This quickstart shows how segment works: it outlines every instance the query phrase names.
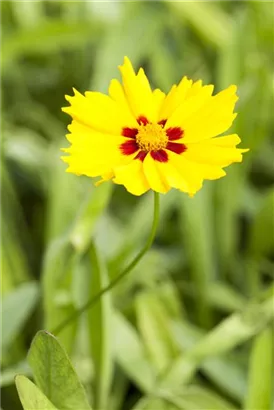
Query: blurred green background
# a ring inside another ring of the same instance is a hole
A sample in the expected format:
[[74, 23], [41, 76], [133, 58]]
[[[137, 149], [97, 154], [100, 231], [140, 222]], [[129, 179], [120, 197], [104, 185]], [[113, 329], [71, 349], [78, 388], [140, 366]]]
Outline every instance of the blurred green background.
[[62, 331], [58, 337], [68, 353], [86, 390], [93, 409], [108, 410], [135, 409], [157, 410], [270, 409], [273, 404], [273, 337], [274, 217], [273, 105], [274, 89], [273, 58], [273, 2], [226, 2], [128, 2], [2, 1], [2, 120], [3, 130], [1, 171], [2, 211], [2, 410], [22, 409], [14, 384], [14, 374], [32, 375], [26, 357], [32, 338], [39, 329], [51, 330], [120, 272], [141, 247], [149, 232], [152, 218], [153, 196], [151, 192], [141, 197], [129, 195], [123, 187], [108, 183], [94, 189], [92, 180], [65, 173], [66, 166], [60, 160], [60, 147], [66, 146], [66, 127], [70, 120], [60, 109], [66, 104], [64, 98], [75, 86], [79, 91], [94, 90], [106, 92], [111, 79], [119, 76], [117, 68], [126, 54], [136, 67], [144, 66], [153, 87], [166, 91], [184, 75], [215, 84], [216, 92], [234, 83], [239, 87], [238, 116], [233, 129], [242, 139], [242, 146], [250, 148], [243, 161], [228, 168], [226, 177], [218, 181], [208, 181], [194, 199], [174, 190], [161, 198], [161, 217], [156, 241], [143, 260], [125, 280], [93, 309]]

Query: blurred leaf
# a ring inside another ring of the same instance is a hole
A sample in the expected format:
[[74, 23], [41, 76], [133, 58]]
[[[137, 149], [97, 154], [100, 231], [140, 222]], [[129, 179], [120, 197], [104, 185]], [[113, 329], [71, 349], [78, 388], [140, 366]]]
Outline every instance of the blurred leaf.
[[109, 83], [115, 73], [118, 74], [117, 69], [118, 65], [122, 63], [124, 56], [128, 56], [132, 60], [135, 65], [139, 59], [149, 55], [147, 38], [154, 38], [157, 34], [157, 29], [159, 25], [159, 20], [156, 16], [157, 10], [155, 7], [151, 8], [150, 5], [143, 2], [125, 2], [122, 11], [122, 15], [118, 25], [114, 25], [112, 30], [108, 30], [100, 46], [95, 65], [95, 74], [91, 82], [92, 88], [102, 92], [106, 92]]
[[[108, 400], [110, 393], [112, 373], [113, 369], [112, 356], [112, 315], [111, 298], [110, 293], [106, 293], [88, 312], [88, 322], [92, 356], [94, 364], [95, 376], [95, 408], [102, 409], [108, 408]], [[97, 251], [96, 246], [92, 244], [89, 252], [91, 263], [91, 283], [89, 284], [90, 294], [90, 298], [91, 298], [98, 294], [102, 288], [108, 285], [108, 277], [106, 268]]]
[[273, 393], [273, 384], [274, 380], [273, 371], [273, 361], [274, 357], [273, 350], [273, 327], [265, 329], [261, 334], [259, 334], [253, 342], [250, 359], [249, 376], [249, 385], [246, 399], [245, 408], [247, 410], [267, 410], [271, 408], [271, 405]]
[[10, 293], [5, 296], [3, 300], [2, 309], [2, 328], [3, 332], [1, 341], [3, 350], [8, 348], [9, 346], [20, 333], [26, 321], [31, 315], [36, 304], [38, 300], [39, 292], [38, 284], [35, 282], [29, 282], [20, 286]]
[[88, 198], [82, 206], [82, 208], [79, 212], [78, 217], [72, 230], [70, 237], [71, 241], [75, 248], [79, 252], [84, 252], [88, 246], [95, 229], [95, 225], [100, 216], [104, 211], [108, 204], [113, 187], [113, 184], [109, 183], [105, 183], [96, 188], [90, 188], [90, 194]]
[[231, 33], [233, 32], [233, 22], [227, 13], [221, 9], [217, 2], [216, 3], [206, 2], [171, 2], [167, 1], [166, 3], [173, 9], [175, 13], [181, 16], [184, 20], [189, 22], [205, 42], [208, 42], [221, 49], [221, 48], [225, 47], [230, 40]]
[[273, 215], [274, 211], [274, 190], [271, 190], [265, 197], [262, 206], [259, 210], [252, 223], [251, 228], [249, 239], [249, 253], [253, 258], [257, 258], [263, 255], [270, 253], [274, 248], [274, 219]]
[[[274, 297], [272, 292], [272, 296], [262, 303], [251, 303], [240, 313], [236, 313], [223, 320], [221, 323], [212, 330], [188, 352], [188, 356], [198, 361], [199, 363], [206, 358], [220, 354], [224, 354], [255, 335], [265, 328], [270, 321], [274, 319], [274, 311], [273, 309]], [[175, 337], [180, 341], [180, 336], [176, 330], [179, 324], [174, 327]]]
[[43, 23], [43, 19], [45, 18], [45, 14], [43, 12], [43, 6], [44, 6], [42, 2], [12, 2], [12, 11], [18, 25], [19, 26], [27, 28], [37, 26]]
[[29, 182], [37, 189], [44, 189], [47, 187], [48, 173], [47, 165], [48, 161], [47, 155], [48, 151], [46, 142], [39, 134], [35, 133], [31, 130], [22, 128], [11, 129], [6, 133], [4, 146], [5, 152], [5, 156], [19, 167], [21, 173], [27, 177]]
[[28, 229], [24, 219], [23, 210], [19, 200], [18, 195], [5, 161], [1, 161], [1, 166], [1, 223], [1, 238], [3, 239], [1, 242], [1, 257], [3, 262], [2, 269], [2, 294], [3, 294], [25, 281], [30, 280], [31, 276], [29, 269], [28, 257], [27, 257], [24, 246], [28, 243]]
[[169, 332], [169, 318], [166, 309], [159, 299], [151, 292], [141, 292], [136, 298], [136, 311], [138, 327], [142, 336], [144, 343], [153, 366], [157, 373], [162, 373], [172, 362], [178, 353], [177, 347]]
[[121, 314], [115, 313], [113, 321], [114, 319], [113, 329], [115, 330], [114, 334], [113, 345], [115, 357], [118, 363], [124, 371], [127, 376], [143, 391], [148, 392], [152, 390], [154, 383], [154, 373], [147, 359], [144, 347], [135, 330], [125, 318]]
[[180, 220], [180, 225], [183, 236], [182, 241], [187, 253], [196, 294], [195, 308], [197, 312], [199, 322], [202, 326], [207, 327], [211, 324], [212, 316], [208, 299], [208, 294], [211, 282], [214, 276], [215, 266], [214, 260], [213, 225], [213, 210], [211, 204], [212, 196], [210, 188], [211, 187], [207, 186], [192, 199], [182, 195], [178, 196], [178, 208]]
[[[44, 328], [51, 330], [55, 329], [58, 325], [70, 315], [75, 312], [75, 307], [73, 298], [71, 294], [71, 289], [73, 278], [73, 271], [78, 261], [70, 242], [67, 237], [52, 241], [45, 254], [42, 272], [43, 305], [44, 311]], [[74, 344], [77, 322], [75, 321], [64, 328], [60, 333], [59, 337], [65, 348], [70, 353]]]
[[15, 377], [17, 374], [24, 373], [24, 375], [31, 376], [32, 374], [31, 370], [28, 364], [27, 364], [26, 360], [24, 360], [16, 364], [1, 371], [1, 375], [0, 384], [1, 388], [7, 386], [11, 385], [15, 383]]
[[[91, 25], [86, 23], [78, 23], [68, 24], [61, 20], [53, 20], [51, 21], [46, 21], [38, 26], [34, 27], [21, 28], [5, 39], [5, 43], [2, 50], [2, 65], [4, 70], [7, 70], [9, 66], [14, 60], [26, 55], [35, 54], [45, 54], [51, 52], [55, 52], [64, 49], [71, 49], [72, 47], [76, 47], [80, 44], [86, 44], [95, 41], [100, 30], [99, 25], [95, 23]], [[32, 41], [35, 37], [37, 41]]]
[[28, 378], [22, 375], [18, 375], [15, 379], [17, 390], [24, 410], [58, 410], [47, 398]]
[[232, 410], [236, 408], [230, 403], [223, 399], [215, 393], [214, 393], [207, 389], [196, 386], [190, 386], [185, 388], [176, 396], [173, 392], [173, 396], [171, 399], [180, 409], [191, 410], [209, 410]]
[[[57, 150], [56, 144], [50, 147], [49, 157], [51, 160], [49, 164], [49, 168], [50, 172], [49, 177], [49, 188], [46, 215], [46, 231], [45, 233], [47, 242], [63, 234], [71, 227], [86, 195], [86, 187], [85, 182], [88, 183], [88, 181], [71, 174], [67, 174], [65, 171], [65, 166], [60, 159], [60, 154]], [[93, 187], [89, 184], [90, 190]]]
[[[200, 365], [202, 373], [221, 390], [234, 399], [241, 402], [243, 399], [247, 384], [244, 372], [236, 357], [226, 354], [226, 356], [214, 357], [210, 357], [202, 361]], [[194, 346], [205, 337], [205, 332], [200, 330], [189, 323], [185, 322], [180, 322], [180, 325], [176, 326], [176, 330], [183, 353], [187, 354], [188, 350]]]
[[85, 391], [78, 378], [66, 353], [56, 338], [52, 335], [44, 331], [39, 331], [32, 342], [28, 356], [28, 360], [32, 369], [35, 381], [44, 394], [51, 400], [54, 405], [63, 410], [74, 410], [78, 408], [82, 410], [90, 410]]
[[156, 410], [154, 409], [161, 410], [172, 410], [174, 409], [169, 406], [167, 408], [167, 404], [165, 400], [156, 398], [148, 398], [144, 397], [146, 398], [141, 398], [133, 408], [132, 410]]

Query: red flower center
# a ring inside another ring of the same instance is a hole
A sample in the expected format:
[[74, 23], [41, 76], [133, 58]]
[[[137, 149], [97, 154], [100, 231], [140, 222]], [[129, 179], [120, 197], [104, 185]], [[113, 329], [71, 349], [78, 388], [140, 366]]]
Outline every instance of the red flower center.
[[134, 159], [144, 160], [148, 152], [154, 160], [161, 162], [168, 162], [168, 150], [178, 154], [180, 154], [186, 151], [186, 147], [183, 143], [173, 142], [182, 138], [185, 132], [179, 127], [173, 127], [165, 129], [166, 120], [164, 119], [155, 124], [149, 122], [146, 117], [142, 116], [137, 119], [139, 126], [138, 128], [123, 128], [122, 135], [128, 139], [125, 142], [121, 144], [120, 149], [124, 155], [130, 155], [137, 153]]

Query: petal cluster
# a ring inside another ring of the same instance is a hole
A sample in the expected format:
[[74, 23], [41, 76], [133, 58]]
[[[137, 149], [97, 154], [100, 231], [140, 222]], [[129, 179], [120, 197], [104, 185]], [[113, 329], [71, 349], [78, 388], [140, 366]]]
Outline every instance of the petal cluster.
[[72, 117], [72, 121], [68, 128], [70, 132], [67, 136], [70, 146], [62, 150], [69, 155], [61, 157], [69, 165], [67, 171], [79, 175], [86, 175], [90, 177], [101, 177], [99, 183], [111, 179], [114, 183], [123, 185], [131, 194], [140, 195], [151, 189], [157, 192], [166, 193], [172, 188], [176, 188], [192, 196], [200, 189], [206, 179], [214, 180], [226, 175], [223, 168], [234, 162], [242, 162], [242, 153], [248, 150], [235, 148], [241, 141], [237, 134], [218, 137], [230, 127], [236, 115], [233, 111], [237, 100], [236, 89], [234, 85], [213, 96], [213, 85], [202, 86], [202, 81], [194, 82], [184, 77], [177, 86], [173, 86], [167, 95], [158, 89], [152, 91], [148, 80], [142, 68], [135, 74], [130, 60], [126, 57], [123, 65], [119, 67], [122, 75], [122, 84], [117, 80], [111, 80], [108, 96], [97, 92], [87, 92], [83, 95], [74, 89], [74, 96], [65, 96], [71, 106], [62, 109]]

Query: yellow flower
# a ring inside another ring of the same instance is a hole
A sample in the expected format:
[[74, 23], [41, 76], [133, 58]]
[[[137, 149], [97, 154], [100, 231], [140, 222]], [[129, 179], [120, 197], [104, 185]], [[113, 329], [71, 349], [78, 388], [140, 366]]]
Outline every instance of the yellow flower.
[[66, 135], [71, 147], [62, 150], [70, 155], [61, 158], [70, 165], [66, 171], [79, 175], [102, 178], [98, 183], [111, 179], [114, 183], [123, 185], [131, 194], [140, 195], [151, 189], [157, 192], [166, 193], [172, 188], [176, 188], [193, 196], [201, 187], [205, 179], [214, 180], [226, 175], [223, 168], [234, 162], [242, 162], [242, 153], [249, 150], [235, 148], [241, 141], [237, 134], [217, 137], [230, 127], [236, 115], [233, 111], [237, 98], [235, 84], [214, 96], [212, 85], [203, 86], [201, 81], [194, 82], [185, 77], [181, 81], [178, 86], [173, 86], [167, 95], [158, 89], [152, 91], [147, 78], [142, 68], [135, 74], [130, 60], [126, 57], [123, 65], [119, 67], [122, 75], [122, 85], [115, 79], [110, 82], [109, 96], [96, 92], [86, 92], [84, 96], [74, 89], [74, 96], [65, 96], [71, 105], [62, 109], [74, 119], [68, 127], [70, 134]]

